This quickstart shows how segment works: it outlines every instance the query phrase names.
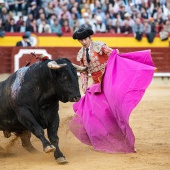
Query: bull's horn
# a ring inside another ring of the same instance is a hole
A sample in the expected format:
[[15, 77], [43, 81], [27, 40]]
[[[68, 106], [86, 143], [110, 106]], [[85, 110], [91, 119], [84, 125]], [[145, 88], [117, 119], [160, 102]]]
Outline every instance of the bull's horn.
[[77, 70], [78, 71], [86, 71], [87, 69], [87, 67], [83, 67], [72, 63], [72, 64]]
[[58, 63], [54, 61], [50, 61], [50, 63], [49, 61], [47, 65], [48, 67], [48, 68], [56, 70], [66, 66], [67, 64], [66, 63], [62, 64], [56, 64]]

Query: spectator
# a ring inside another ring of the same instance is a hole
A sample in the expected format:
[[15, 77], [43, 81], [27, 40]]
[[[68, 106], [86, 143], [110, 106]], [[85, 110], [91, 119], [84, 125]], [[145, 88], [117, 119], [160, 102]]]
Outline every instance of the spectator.
[[54, 19], [54, 21], [52, 25], [51, 24], [51, 29], [52, 33], [55, 33], [59, 36], [63, 35], [62, 34], [62, 28], [58, 21], [58, 19]]
[[105, 18], [105, 13], [103, 12], [101, 7], [98, 7], [97, 10], [96, 15], [101, 17], [102, 18], [102, 22], [104, 22], [106, 17]]
[[[39, 7], [43, 8], [42, 3], [43, 0], [25, 0], [27, 1], [26, 5], [27, 13], [28, 15], [30, 13], [32, 9], [32, 5], [35, 3], [36, 3], [36, 5], [39, 9]], [[44, 0], [46, 1], [48, 0]]]
[[54, 2], [50, 0], [43, 0], [42, 5], [43, 8], [45, 9], [48, 5], [49, 2]]
[[132, 15], [132, 11], [137, 11], [138, 14], [139, 12], [138, 7], [137, 9], [134, 3], [129, 1], [130, 3], [129, 2], [130, 10], [128, 13]]
[[33, 19], [33, 15], [34, 14], [30, 13], [29, 12], [28, 17], [26, 20], [26, 25], [30, 25], [30, 24]]
[[80, 26], [84, 28], [92, 29], [92, 24], [91, 26], [90, 21], [88, 17], [87, 19], [86, 17], [85, 22], [83, 25]]
[[66, 17], [69, 21], [71, 19], [71, 15], [69, 11], [67, 10], [67, 6], [65, 5], [62, 6], [62, 10], [63, 11], [59, 12], [58, 17], [58, 19], [61, 19], [61, 17], [64, 13]]
[[[114, 1], [111, 2], [111, 0], [105, 0], [105, 4], [103, 4], [104, 7], [103, 8], [106, 13], [109, 13], [109, 9], [112, 8], [113, 8], [114, 4]], [[112, 4], [112, 2], [113, 2], [113, 3]]]
[[106, 33], [106, 25], [102, 22], [102, 18], [99, 16], [97, 16], [96, 19], [97, 23], [96, 24], [95, 30], [96, 28], [96, 33]]
[[72, 7], [71, 11], [71, 15], [74, 15], [72, 14], [76, 15], [77, 20], [78, 19], [81, 19], [81, 14], [79, 12], [76, 7]]
[[131, 18], [131, 14], [127, 13], [125, 13], [125, 18], [124, 22], [128, 21], [129, 25], [133, 28], [133, 27], [135, 23], [135, 21]]
[[24, 35], [22, 36], [23, 40], [22, 41], [18, 41], [16, 44], [16, 46], [17, 46], [20, 47], [18, 46], [23, 47], [27, 47], [31, 46], [31, 45], [28, 39], [29, 37], [26, 35]]
[[152, 18], [157, 11], [158, 6], [156, 5], [155, 5], [154, 1], [151, 1], [150, 6], [151, 6], [149, 11], [151, 15]]
[[143, 8], [141, 8], [141, 18], [145, 19], [149, 19], [149, 15], [145, 9]]
[[134, 20], [139, 17], [138, 16], [139, 14], [141, 18], [141, 13], [140, 13], [135, 9], [132, 10], [131, 18]]
[[81, 19], [79, 20], [79, 24], [80, 26], [84, 24], [85, 24], [85, 19], [90, 19], [89, 14], [87, 12], [83, 12], [85, 13], [83, 14]]
[[[115, 13], [113, 7], [112, 7], [110, 8], [109, 9], [109, 13], [110, 19], [115, 19], [118, 14], [119, 13]], [[120, 15], [119, 14], [119, 16], [120, 16]]]
[[145, 20], [144, 24], [143, 31], [145, 34], [149, 43], [152, 43], [154, 39], [155, 35], [155, 32], [152, 32], [152, 30], [151, 25], [150, 25], [148, 20]]
[[74, 7], [74, 3], [76, 3], [76, 0], [70, 0], [70, 2], [68, 4], [68, 10], [71, 14], [72, 12], [72, 8]]
[[20, 16], [18, 22], [17, 20], [16, 24], [18, 27], [22, 24], [24, 20], [23, 21], [23, 16]]
[[7, 6], [8, 11], [10, 11], [14, 13], [15, 11], [15, 0], [6, 0]]
[[[132, 1], [135, 2], [133, 4], [139, 9], [143, 8], [142, 7], [142, 1], [143, 0], [136, 0]], [[146, 2], [148, 0], [144, 0], [143, 2]], [[131, 4], [132, 4], [132, 3], [131, 2]]]
[[91, 20], [91, 21], [95, 26], [97, 23], [97, 18], [96, 20], [97, 16], [96, 14], [93, 14]]
[[5, 7], [5, 2], [6, 1], [2, 0], [0, 2], [0, 14], [1, 12], [3, 7]]
[[49, 24], [47, 24], [46, 20], [41, 21], [43, 22], [38, 26], [38, 33], [51, 33], [51, 28]]
[[25, 13], [26, 7], [25, 9], [26, 5], [26, 1], [24, 0], [15, 0], [15, 11], [17, 16], [19, 10], [20, 12], [21, 10], [22, 14], [26, 14], [26, 11]]
[[61, 19], [59, 19], [59, 22], [61, 26], [63, 26], [66, 19], [69, 23], [69, 20], [64, 12], [62, 15], [61, 13]]
[[159, 17], [160, 19], [161, 17], [164, 22], [166, 19], [166, 17], [163, 12], [161, 7], [157, 7], [157, 11], [154, 13], [153, 17], [155, 20]]
[[44, 13], [41, 13], [39, 19], [37, 19], [37, 25], [43, 24], [41, 23], [45, 20], [47, 24], [47, 22], [46, 17]]
[[0, 18], [2, 18], [2, 23], [4, 24], [7, 19], [9, 14], [8, 11], [6, 7], [2, 7], [0, 15]]
[[115, 4], [114, 4], [113, 8], [116, 14], [117, 13], [120, 11], [120, 5], [121, 1], [117, 0], [114, 0]]
[[57, 19], [58, 21], [56, 14], [52, 14], [48, 20], [47, 21], [50, 26], [54, 24], [54, 20], [56, 20]]
[[134, 20], [138, 19], [137, 18], [141, 20], [139, 21], [143, 24], [146, 19], [145, 19], [141, 17], [141, 13], [137, 13], [135, 19]]
[[38, 7], [36, 2], [34, 0], [31, 4], [31, 8], [30, 13], [32, 13], [33, 17], [33, 18], [38, 19], [39, 17], [39, 7]]
[[113, 20], [113, 26], [116, 26], [116, 22], [119, 21], [122, 26], [123, 24], [123, 19], [122, 21], [121, 17], [119, 13], [117, 13], [115, 18]]
[[120, 34], [122, 29], [122, 27], [119, 21], [117, 19], [116, 24], [114, 27], [114, 31], [116, 34]]
[[77, 23], [78, 22], [79, 22], [77, 18], [77, 15], [76, 14], [72, 14], [72, 18], [69, 23], [70, 27], [73, 28], [73, 26], [76, 20]]
[[[142, 6], [146, 11], [149, 15], [150, 18], [151, 15], [150, 10], [149, 10], [151, 2], [151, 0], [145, 0], [143, 1], [142, 2]], [[140, 10], [140, 8], [138, 9]], [[140, 12], [141, 11], [139, 11], [139, 12]]]
[[122, 5], [120, 7], [119, 15], [120, 13], [120, 17], [123, 21], [125, 18], [124, 16], [126, 12], [125, 7], [126, 6]]
[[22, 21], [19, 27], [19, 32], [23, 32], [23, 33], [27, 31], [28, 31], [26, 26], [26, 22], [24, 21]]
[[51, 15], [55, 14], [55, 9], [54, 11], [55, 5], [54, 7], [53, 1], [49, 2], [48, 3], [48, 4], [45, 9], [47, 15], [47, 19], [49, 19]]
[[158, 14], [155, 20], [156, 21], [161, 25], [165, 22], [164, 21], [161, 14]]
[[156, 33], [156, 29], [154, 19], [153, 18], [149, 18], [149, 23], [151, 26], [151, 32], [152, 32]]
[[88, 5], [87, 6], [88, 9], [89, 5], [88, 3], [87, 5], [87, 0], [79, 0], [82, 2], [79, 3], [80, 11], [80, 12], [82, 16], [84, 12], [87, 12], [86, 9], [83, 9], [87, 7], [84, 6]]
[[[80, 14], [80, 17], [81, 17], [81, 11], [80, 11], [80, 7], [78, 2], [76, 2], [73, 5], [74, 8], [76, 8], [79, 14]], [[91, 12], [89, 8], [87, 9], [88, 11], [87, 12], [89, 12], [90, 11], [89, 15]], [[77, 0], [76, 0], [77, 1]]]
[[4, 37], [5, 35], [5, 28], [2, 24], [2, 19], [0, 17], [0, 37]]
[[127, 22], [126, 20], [124, 23], [124, 26], [122, 26], [121, 31], [121, 33], [125, 34], [125, 35], [133, 33], [132, 28], [129, 24], [128, 20]]
[[95, 0], [94, 2], [90, 7], [90, 8], [92, 12], [92, 13], [96, 14], [98, 6], [99, 7], [101, 7], [101, 2], [99, 0]]
[[141, 20], [137, 18], [135, 23], [132, 29], [133, 29], [134, 37], [139, 41], [143, 40], [142, 39], [143, 33], [143, 24], [139, 21]]
[[63, 34], [66, 33], [72, 33], [72, 31], [69, 25], [68, 20], [65, 20], [63, 24], [62, 29]]
[[109, 33], [115, 33], [115, 32], [113, 24], [113, 20], [109, 19], [108, 24], [106, 26], [106, 32]]
[[170, 32], [170, 21], [169, 20], [165, 21], [165, 24], [163, 26], [163, 30], [159, 33], [160, 37], [161, 40], [164, 41], [162, 40], [167, 40]]
[[38, 32], [37, 20], [35, 19], [34, 19], [29, 23], [31, 24], [27, 25], [27, 31], [33, 32], [36, 33]]
[[[58, 3], [58, 0], [53, 0], [54, 6], [55, 6], [54, 9], [56, 15], [58, 16], [59, 13], [62, 12], [62, 7], [61, 9], [62, 4], [61, 6], [62, 3], [59, 1]], [[57, 2], [54, 2], [55, 1]]]
[[104, 23], [107, 27], [109, 20], [110, 22], [110, 16], [108, 12], [106, 12], [105, 16], [106, 14]]
[[13, 15], [12, 12], [9, 12], [7, 16], [6, 15], [6, 20], [2, 20], [2, 23], [5, 27], [10, 24], [10, 20], [13, 19]]
[[19, 28], [15, 23], [15, 21], [12, 17], [10, 20], [10, 23], [5, 26], [5, 31], [8, 32], [19, 32]]
[[77, 31], [79, 28], [79, 22], [75, 20], [73, 26], [73, 32]]
[[156, 33], [160, 33], [163, 29], [163, 24], [160, 24], [156, 21], [154, 21]]
[[82, 16], [84, 16], [82, 15], [86, 12], [88, 12], [89, 6], [87, 3], [82, 4], [82, 7], [80, 8], [81, 12], [80, 12]]
[[38, 10], [38, 16], [42, 15], [40, 14], [45, 14], [45, 17], [47, 17], [46, 12], [44, 8], [40, 7]]

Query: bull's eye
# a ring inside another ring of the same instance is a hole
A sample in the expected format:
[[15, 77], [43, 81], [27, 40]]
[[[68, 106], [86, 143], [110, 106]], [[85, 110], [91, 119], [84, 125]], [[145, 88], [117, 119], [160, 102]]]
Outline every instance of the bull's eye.
[[72, 70], [76, 70], [76, 68], [74, 67], [72, 67]]

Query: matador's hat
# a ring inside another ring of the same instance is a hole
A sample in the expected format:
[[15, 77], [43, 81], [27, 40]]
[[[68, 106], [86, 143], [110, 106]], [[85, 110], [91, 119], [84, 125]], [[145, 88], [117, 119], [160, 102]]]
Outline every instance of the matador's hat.
[[86, 38], [94, 34], [93, 30], [91, 29], [85, 28], [82, 28], [78, 29], [75, 33], [74, 31], [73, 38], [74, 39], [76, 39], [81, 40]]

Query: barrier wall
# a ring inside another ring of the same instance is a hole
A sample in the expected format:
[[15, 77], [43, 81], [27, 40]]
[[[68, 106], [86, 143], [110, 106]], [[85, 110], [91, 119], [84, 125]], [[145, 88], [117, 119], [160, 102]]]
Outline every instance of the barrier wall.
[[[106, 43], [109, 47], [118, 47], [116, 48], [123, 47], [150, 47], [148, 48], [157, 47], [169, 47], [170, 37], [168, 40], [162, 41], [160, 40], [159, 35], [156, 35], [156, 36], [153, 43], [148, 43], [147, 39], [144, 35], [140, 42], [135, 39], [133, 34], [126, 35], [122, 34], [111, 34], [106, 33], [102, 34], [95, 34], [91, 37], [95, 41], [102, 41]], [[38, 34], [31, 34], [30, 37], [30, 41], [32, 45], [32, 46], [39, 47], [80, 47], [81, 45], [77, 40], [73, 40], [72, 35], [70, 34], [65, 34], [61, 37], [60, 37], [55, 34], [48, 34], [46, 33], [40, 34], [36, 33]], [[8, 46], [12, 47], [13, 46], [14, 47], [18, 41], [22, 40], [22, 37], [23, 33], [6, 33], [5, 37], [1, 38], [0, 39], [0, 46], [4, 47], [8, 47]]]
[[[80, 64], [76, 61], [76, 57], [78, 50], [81, 48], [77, 47], [33, 47], [29, 48], [9, 47], [0, 47], [0, 73], [12, 73], [18, 69], [19, 68], [25, 66], [28, 62], [33, 63], [37, 61], [30, 53], [30, 52], [34, 52], [38, 55], [45, 54], [49, 56], [53, 59], [55, 59], [61, 57], [65, 57], [69, 59], [73, 62], [77, 64]], [[156, 67], [157, 67], [159, 73], [160, 72], [170, 72], [170, 48], [166, 47], [157, 48], [153, 47], [152, 48], [140, 47], [142, 48], [136, 47], [129, 47], [123, 48], [125, 47], [122, 47], [118, 48], [121, 53], [128, 52], [138, 51], [143, 50], [151, 50], [151, 54]]]

